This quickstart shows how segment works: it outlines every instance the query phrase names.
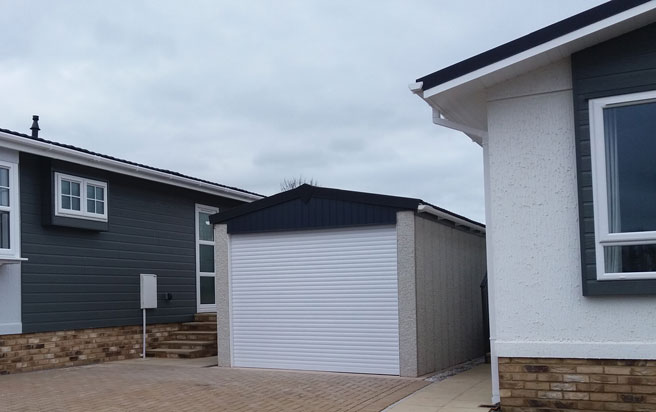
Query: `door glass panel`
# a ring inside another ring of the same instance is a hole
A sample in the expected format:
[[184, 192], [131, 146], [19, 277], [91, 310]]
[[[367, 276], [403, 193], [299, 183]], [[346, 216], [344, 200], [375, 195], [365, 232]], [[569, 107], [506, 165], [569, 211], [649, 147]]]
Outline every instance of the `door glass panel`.
[[200, 304], [215, 304], [215, 278], [212, 276], [200, 276]]
[[207, 241], [213, 241], [213, 228], [210, 222], [209, 223], [209, 218], [210, 214], [203, 212], [198, 212], [198, 222], [199, 228], [198, 226], [199, 239]]
[[0, 188], [0, 206], [9, 206], [9, 189], [7, 188]]
[[0, 249], [10, 249], [10, 213], [6, 211], [0, 211]]
[[0, 169], [0, 186], [5, 187], [9, 187], [9, 169], [4, 167], [3, 167], [1, 168]]
[[199, 268], [200, 272], [209, 273], [214, 273], [214, 245], [204, 245], [200, 244], [199, 247]]

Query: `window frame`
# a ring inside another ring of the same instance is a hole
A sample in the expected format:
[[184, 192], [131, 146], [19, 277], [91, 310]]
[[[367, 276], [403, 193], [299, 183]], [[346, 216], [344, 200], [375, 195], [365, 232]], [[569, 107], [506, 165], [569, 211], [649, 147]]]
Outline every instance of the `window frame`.
[[656, 90], [643, 92], [611, 96], [589, 100], [590, 132], [590, 145], [592, 178], [595, 239], [595, 257], [597, 277], [598, 281], [613, 280], [645, 280], [656, 279], [656, 271], [650, 272], [625, 272], [607, 273], [605, 264], [604, 247], [613, 246], [628, 246], [633, 245], [656, 244], [656, 231], [633, 232], [611, 233], [609, 229], [609, 219], [606, 162], [606, 137], [603, 112], [605, 108], [609, 108], [656, 102]]
[[5, 161], [0, 161], [0, 166], [9, 169], [9, 206], [0, 206], [0, 211], [5, 211], [9, 212], [9, 238], [10, 248], [0, 248], [0, 258], [20, 258], [20, 205], [19, 190], [18, 163], [14, 163]]
[[[108, 221], [109, 198], [108, 187], [108, 183], [101, 181], [63, 173], [59, 172], [55, 172], [55, 188], [54, 192], [55, 200], [55, 216], [90, 220], [104, 222]], [[62, 196], [62, 180], [65, 180], [80, 183], [80, 211], [61, 208]], [[87, 185], [92, 185], [98, 187], [102, 187], [104, 192], [104, 214], [89, 212], [87, 208]]]
[[[197, 308], [198, 312], [216, 312], [216, 290], [215, 293], [215, 300], [214, 304], [201, 304], [201, 277], [212, 277], [215, 281], [215, 288], [216, 286], [216, 239], [210, 241], [204, 240], [200, 240], [199, 221], [199, 212], [207, 213], [211, 215], [219, 212], [220, 208], [201, 204], [195, 204], [195, 215], [194, 219], [195, 225], [195, 237], [196, 259], [196, 288]], [[200, 272], [200, 245], [209, 245], [213, 246], [214, 262], [213, 272]]]

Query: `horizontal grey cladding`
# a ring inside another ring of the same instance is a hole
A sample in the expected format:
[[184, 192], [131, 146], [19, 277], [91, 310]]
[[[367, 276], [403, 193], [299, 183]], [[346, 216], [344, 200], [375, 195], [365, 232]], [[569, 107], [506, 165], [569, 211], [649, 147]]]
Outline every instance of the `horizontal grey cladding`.
[[[223, 209], [235, 206], [242, 202], [82, 166], [22, 153], [20, 161], [21, 209], [21, 240], [22, 256], [30, 259], [22, 264], [22, 316], [24, 333], [140, 324], [139, 273], [153, 273], [158, 275], [158, 309], [149, 310], [149, 323], [159, 323], [188, 321], [196, 311], [195, 215], [195, 203], [205, 204]], [[52, 221], [52, 175], [55, 170], [108, 182], [108, 221], [105, 228], [77, 227]], [[168, 301], [163, 296], [167, 292], [172, 294], [172, 300]]]
[[298, 198], [247, 214], [236, 217], [227, 222], [228, 232], [232, 234], [239, 233], [252, 233], [257, 232], [331, 228], [364, 225], [373, 225], [396, 224], [396, 212], [401, 209], [388, 206], [377, 205], [333, 199], [313, 197], [308, 200]]
[[595, 257], [595, 243], [592, 182], [590, 147], [590, 131], [588, 103], [590, 99], [647, 91], [656, 90], [656, 24], [651, 24], [640, 29], [581, 51], [572, 55], [572, 70], [575, 114], [575, 129], [577, 158], [582, 270], [583, 294], [588, 296], [599, 295], [642, 294], [656, 294], [656, 280], [641, 280], [597, 281]]

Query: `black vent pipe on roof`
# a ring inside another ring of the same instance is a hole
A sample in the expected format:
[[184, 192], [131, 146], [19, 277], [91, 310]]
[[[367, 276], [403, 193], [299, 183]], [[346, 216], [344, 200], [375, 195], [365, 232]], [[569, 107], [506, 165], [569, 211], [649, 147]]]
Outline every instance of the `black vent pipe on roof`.
[[38, 122], [39, 120], [39, 116], [37, 115], [33, 115], [32, 119], [33, 121], [32, 125], [30, 129], [32, 130], [32, 134], [31, 134], [33, 138], [38, 138], [39, 130], [40, 130]]

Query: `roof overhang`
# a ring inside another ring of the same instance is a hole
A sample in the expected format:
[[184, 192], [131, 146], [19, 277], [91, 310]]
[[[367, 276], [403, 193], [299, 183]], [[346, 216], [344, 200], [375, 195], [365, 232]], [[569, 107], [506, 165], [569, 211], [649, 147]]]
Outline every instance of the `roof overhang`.
[[70, 162], [153, 181], [237, 200], [249, 202], [263, 198], [260, 196], [188, 178], [174, 175], [144, 167], [102, 157], [72, 149], [29, 139], [0, 131], [0, 146], [18, 151]]
[[576, 52], [629, 32], [656, 21], [656, 0], [652, 0], [563, 35], [541, 44], [434, 86], [425, 90], [421, 82], [414, 83], [409, 86], [411, 90], [429, 104], [433, 110], [433, 120], [436, 124], [462, 131], [480, 145], [487, 132], [487, 108], [486, 89], [490, 87], [565, 58]]

